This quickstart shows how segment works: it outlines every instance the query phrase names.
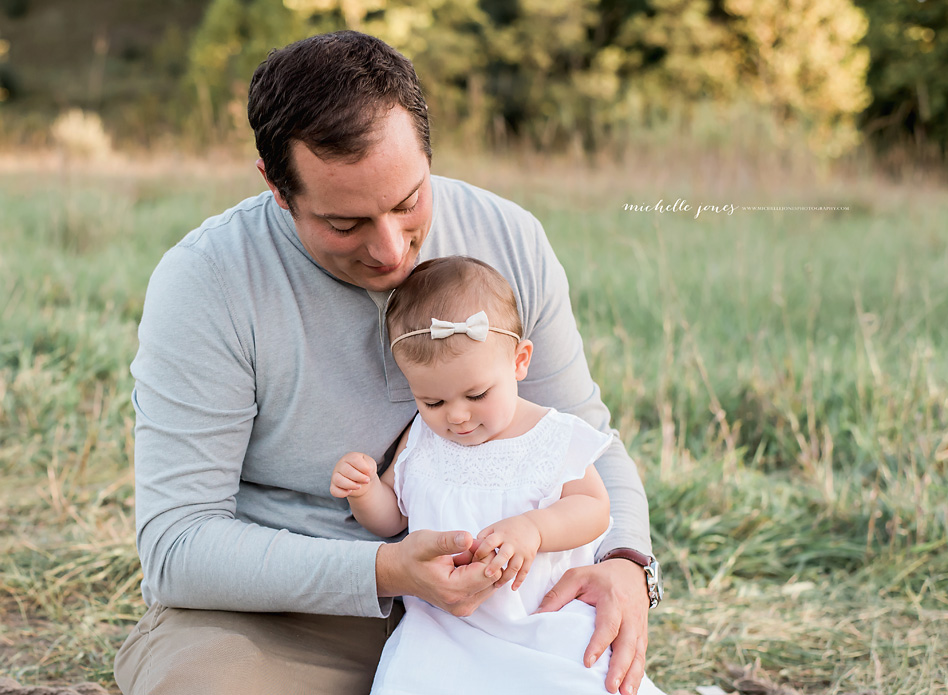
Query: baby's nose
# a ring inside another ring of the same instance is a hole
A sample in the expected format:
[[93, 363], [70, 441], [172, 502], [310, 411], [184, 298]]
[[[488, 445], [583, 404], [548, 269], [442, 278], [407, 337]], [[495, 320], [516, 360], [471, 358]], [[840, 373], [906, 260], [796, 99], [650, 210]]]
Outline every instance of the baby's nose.
[[461, 424], [465, 422], [469, 419], [469, 414], [467, 409], [463, 408], [452, 408], [448, 414], [448, 420], [450, 424]]

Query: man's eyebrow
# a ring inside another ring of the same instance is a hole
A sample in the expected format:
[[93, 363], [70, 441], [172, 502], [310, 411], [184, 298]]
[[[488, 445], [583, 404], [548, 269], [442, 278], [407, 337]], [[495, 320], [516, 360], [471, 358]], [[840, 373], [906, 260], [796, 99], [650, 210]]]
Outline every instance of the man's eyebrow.
[[[326, 213], [312, 213], [314, 217], [325, 219], [347, 220], [362, 219], [358, 217], [354, 217], [342, 214]], [[393, 209], [403, 204], [419, 191], [424, 182], [424, 176], [416, 185], [407, 196], [393, 206]]]

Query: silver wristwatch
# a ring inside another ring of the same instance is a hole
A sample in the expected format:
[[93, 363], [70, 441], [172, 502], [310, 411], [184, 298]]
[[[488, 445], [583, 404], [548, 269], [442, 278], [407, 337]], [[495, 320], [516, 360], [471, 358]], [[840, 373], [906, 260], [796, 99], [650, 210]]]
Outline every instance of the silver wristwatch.
[[629, 560], [643, 567], [645, 574], [647, 590], [651, 608], [657, 607], [663, 598], [664, 592], [662, 573], [660, 565], [655, 558], [630, 548], [617, 548], [607, 553], [600, 561], [617, 558]]

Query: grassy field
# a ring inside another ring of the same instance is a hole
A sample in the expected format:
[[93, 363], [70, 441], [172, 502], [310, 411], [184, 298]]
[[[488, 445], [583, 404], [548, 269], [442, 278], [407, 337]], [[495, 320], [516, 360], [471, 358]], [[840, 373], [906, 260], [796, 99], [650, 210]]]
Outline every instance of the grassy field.
[[[435, 170], [468, 178], [522, 202], [543, 221], [571, 279], [574, 307], [594, 374], [647, 484], [655, 548], [666, 569], [667, 601], [651, 617], [649, 672], [668, 692], [714, 682], [732, 691], [748, 673], [777, 692], [913, 695], [948, 694], [948, 451], [948, 199], [943, 188], [897, 188], [864, 176], [841, 183], [794, 172], [775, 177], [712, 158], [675, 166], [657, 158], [627, 166], [582, 167], [554, 161], [486, 162], [436, 159]], [[0, 163], [0, 675], [33, 685], [95, 680], [110, 688], [113, 653], [142, 609], [134, 538], [131, 382], [129, 372], [147, 279], [163, 251], [204, 218], [261, 188], [251, 160], [208, 165], [152, 161], [82, 166], [40, 158]], [[623, 205], [673, 205], [681, 197], [693, 208], [666, 212], [624, 210]], [[831, 206], [846, 210], [745, 210], [755, 206]], [[696, 205], [736, 205], [733, 213], [705, 210], [695, 219]]]

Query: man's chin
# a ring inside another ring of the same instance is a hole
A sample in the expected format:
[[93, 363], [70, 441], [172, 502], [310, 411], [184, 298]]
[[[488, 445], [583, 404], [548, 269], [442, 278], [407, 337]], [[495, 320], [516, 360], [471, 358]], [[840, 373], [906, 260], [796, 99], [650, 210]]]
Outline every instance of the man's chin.
[[395, 289], [404, 282], [405, 276], [399, 275], [390, 277], [368, 279], [358, 284], [364, 289], [376, 292], [389, 292]]
[[365, 289], [372, 291], [383, 292], [393, 290], [405, 281], [412, 269], [412, 266], [406, 262], [402, 266], [398, 266], [390, 270], [378, 270], [368, 267], [364, 267], [361, 273], [358, 284]]

